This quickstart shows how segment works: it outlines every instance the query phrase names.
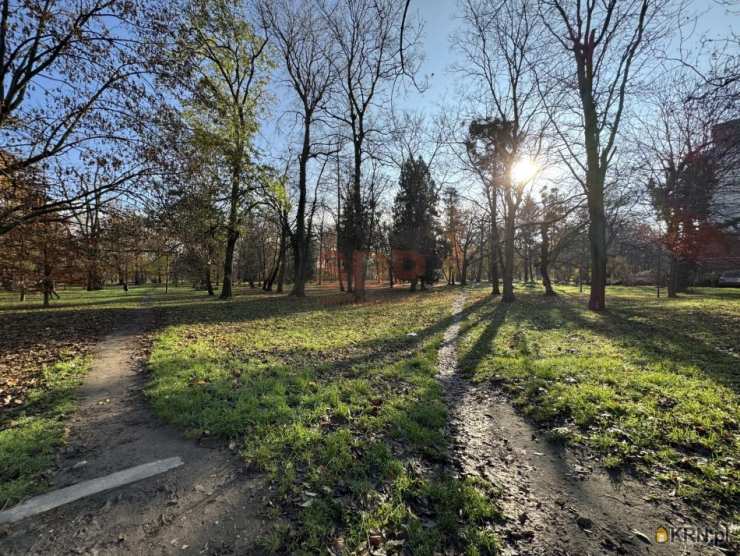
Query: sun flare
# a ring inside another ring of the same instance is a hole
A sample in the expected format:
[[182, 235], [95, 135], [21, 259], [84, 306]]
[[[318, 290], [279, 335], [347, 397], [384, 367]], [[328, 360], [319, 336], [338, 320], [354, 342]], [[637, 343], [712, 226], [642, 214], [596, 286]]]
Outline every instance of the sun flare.
[[527, 159], [521, 159], [515, 162], [511, 170], [511, 174], [512, 180], [516, 183], [524, 183], [529, 181], [534, 178], [538, 171], [538, 168], [534, 161]]

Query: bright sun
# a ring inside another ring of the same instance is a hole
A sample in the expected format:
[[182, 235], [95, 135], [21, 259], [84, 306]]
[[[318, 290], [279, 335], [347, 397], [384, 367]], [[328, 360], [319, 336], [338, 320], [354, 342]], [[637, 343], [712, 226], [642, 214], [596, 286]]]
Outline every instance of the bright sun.
[[534, 177], [538, 170], [536, 165], [532, 160], [526, 159], [519, 159], [513, 166], [511, 172], [512, 180], [516, 183], [525, 183], [529, 181]]

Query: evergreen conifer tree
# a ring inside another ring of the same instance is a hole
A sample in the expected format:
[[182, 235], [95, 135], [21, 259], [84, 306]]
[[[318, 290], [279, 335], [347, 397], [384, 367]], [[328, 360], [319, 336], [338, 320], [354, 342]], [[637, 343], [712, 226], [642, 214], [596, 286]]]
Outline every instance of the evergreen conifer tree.
[[437, 185], [431, 177], [427, 164], [420, 157], [416, 159], [410, 158], [403, 162], [399, 183], [401, 189], [396, 196], [393, 214], [393, 229], [391, 241], [393, 249], [414, 254], [414, 260], [402, 261], [404, 265], [414, 267], [416, 275], [411, 280], [411, 289], [415, 290], [419, 281], [422, 289], [428, 284], [434, 283], [438, 278], [441, 261], [438, 251], [438, 209], [439, 193]]

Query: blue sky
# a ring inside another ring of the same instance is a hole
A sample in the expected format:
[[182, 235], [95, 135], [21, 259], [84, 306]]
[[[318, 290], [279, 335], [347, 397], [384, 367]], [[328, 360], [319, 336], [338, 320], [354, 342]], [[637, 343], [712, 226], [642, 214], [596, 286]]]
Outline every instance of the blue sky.
[[[421, 48], [425, 57], [420, 69], [420, 77], [428, 76], [428, 87], [422, 94], [412, 90], [403, 97], [397, 95], [394, 100], [395, 107], [413, 111], [422, 111], [431, 116], [443, 102], [451, 102], [456, 96], [456, 75], [448, 70], [456, 60], [457, 55], [450, 45], [450, 36], [460, 26], [458, 0], [412, 0], [411, 8], [417, 19], [423, 21], [424, 29]], [[713, 0], [690, 0], [690, 9], [699, 16], [696, 28], [690, 39], [686, 40], [684, 46], [696, 50], [701, 37], [719, 38], [728, 36], [732, 31], [740, 32], [740, 0], [735, 0], [738, 6], [730, 10], [719, 5]], [[274, 149], [275, 141], [279, 141], [283, 133], [275, 132], [275, 120], [266, 123], [263, 133], [264, 149], [268, 142]], [[290, 98], [290, 91], [279, 93], [280, 102], [273, 107], [272, 116], [278, 116]], [[676, 57], [680, 40], [676, 39]]]
[[[454, 90], [455, 76], [448, 71], [450, 65], [456, 61], [456, 54], [450, 46], [450, 35], [460, 26], [458, 0], [411, 0], [416, 14], [424, 23], [423, 49], [425, 54], [425, 60], [421, 68], [421, 75], [433, 75], [429, 81], [430, 88], [422, 95], [415, 95], [406, 102], [432, 107], [446, 96], [453, 96]], [[733, 31], [740, 32], [740, 0], [735, 0], [736, 6], [730, 10], [717, 4], [714, 0], [690, 0], [690, 8], [698, 17], [696, 28], [691, 38], [686, 41], [686, 46], [696, 49], [702, 36], [711, 38], [726, 37]]]
[[[431, 117], [444, 106], [453, 106], [459, 94], [459, 77], [449, 69], [457, 60], [457, 53], [451, 47], [451, 36], [460, 26], [458, 0], [412, 0], [413, 14], [423, 22], [424, 29], [420, 47], [424, 55], [419, 74], [420, 79], [427, 78], [428, 87], [422, 94], [411, 88], [405, 95], [395, 94], [393, 100], [394, 108], [414, 112], [422, 112]], [[701, 14], [689, 39], [676, 37], [670, 56], [679, 57], [679, 47], [682, 43], [685, 50], [693, 50], [695, 55], [702, 38], [721, 38], [740, 31], [740, 0], [735, 0], [738, 6], [729, 11], [712, 0], [690, 0], [689, 8], [696, 15]], [[283, 116], [278, 128], [276, 119], [289, 104], [293, 94], [289, 89], [282, 89], [276, 95], [278, 100], [271, 110], [271, 119], [267, 120], [262, 130], [260, 144], [267, 158], [283, 155], [286, 144], [289, 118]], [[465, 192], [470, 186], [467, 180], [445, 166], [446, 170], [437, 167], [435, 179], [450, 180]]]

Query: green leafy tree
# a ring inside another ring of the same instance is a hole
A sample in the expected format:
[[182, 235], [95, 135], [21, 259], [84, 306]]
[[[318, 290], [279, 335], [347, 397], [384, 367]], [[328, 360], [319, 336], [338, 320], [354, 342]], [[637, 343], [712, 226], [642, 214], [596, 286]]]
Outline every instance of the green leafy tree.
[[267, 104], [265, 89], [274, 64], [267, 51], [268, 38], [256, 34], [242, 5], [224, 0], [193, 0], [188, 6], [185, 28], [181, 29], [177, 52], [186, 76], [185, 116], [192, 129], [195, 141], [203, 149], [224, 162], [223, 180], [226, 191], [226, 239], [222, 290], [220, 298], [232, 297], [232, 271], [235, 247], [244, 215], [255, 206], [261, 189], [263, 171], [255, 163], [254, 138], [259, 129], [259, 119]]

